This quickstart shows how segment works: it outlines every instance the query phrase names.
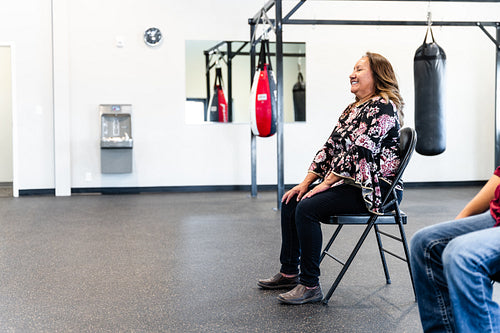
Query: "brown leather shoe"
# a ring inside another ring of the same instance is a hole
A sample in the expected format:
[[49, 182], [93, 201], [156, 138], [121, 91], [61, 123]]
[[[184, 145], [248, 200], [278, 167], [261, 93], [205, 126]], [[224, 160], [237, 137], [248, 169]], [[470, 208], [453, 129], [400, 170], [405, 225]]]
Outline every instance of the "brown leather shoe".
[[293, 277], [289, 278], [285, 277], [280, 273], [276, 274], [276, 275], [269, 279], [258, 280], [258, 286], [259, 286], [264, 289], [290, 289], [295, 287], [298, 283], [298, 276]]
[[277, 299], [283, 303], [296, 305], [308, 303], [318, 302], [322, 300], [323, 296], [321, 288], [319, 285], [313, 289], [307, 289], [307, 287], [299, 283], [295, 288], [286, 293], [280, 294]]

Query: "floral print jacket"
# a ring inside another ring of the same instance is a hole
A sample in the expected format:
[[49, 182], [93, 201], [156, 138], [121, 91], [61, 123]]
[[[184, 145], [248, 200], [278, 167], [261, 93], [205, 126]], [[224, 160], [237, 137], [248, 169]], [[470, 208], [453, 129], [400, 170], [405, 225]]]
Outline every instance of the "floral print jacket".
[[356, 107], [354, 103], [350, 104], [344, 111], [328, 140], [318, 152], [308, 170], [323, 179], [331, 172], [343, 179], [332, 186], [346, 183], [361, 187], [363, 198], [369, 211], [380, 214], [382, 202], [381, 180], [385, 182], [390, 186], [400, 163], [400, 159], [398, 147], [399, 143], [399, 132], [400, 126], [396, 107], [392, 101], [387, 102], [380, 97], [376, 97]]

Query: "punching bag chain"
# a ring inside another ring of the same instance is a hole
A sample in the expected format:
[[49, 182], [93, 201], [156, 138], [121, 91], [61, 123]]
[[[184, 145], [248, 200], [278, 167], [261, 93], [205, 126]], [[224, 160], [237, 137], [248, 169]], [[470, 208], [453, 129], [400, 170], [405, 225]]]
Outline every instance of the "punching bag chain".
[[435, 41], [432, 30], [432, 14], [430, 10], [428, 10], [427, 15], [427, 29], [424, 40], [424, 44], [427, 43], [427, 38], [429, 31], [430, 31], [432, 39], [433, 44]]
[[260, 13], [260, 17], [257, 21], [256, 29], [255, 27], [253, 34], [251, 38], [251, 44], [253, 45], [257, 39], [256, 37], [258, 25], [261, 24], [261, 20], [268, 27], [264, 29], [262, 34], [260, 35], [259, 40], [262, 39], [268, 39], [267, 36], [268, 32], [272, 30], [276, 33], [276, 30], [274, 25], [267, 15], [266, 11], [263, 8]]

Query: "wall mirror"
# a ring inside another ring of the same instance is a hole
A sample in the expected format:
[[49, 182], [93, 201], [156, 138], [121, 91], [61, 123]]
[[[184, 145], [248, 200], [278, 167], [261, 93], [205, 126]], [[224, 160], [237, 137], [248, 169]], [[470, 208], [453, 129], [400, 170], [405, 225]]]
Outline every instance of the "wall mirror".
[[[221, 78], [224, 95], [228, 105], [228, 122], [237, 123], [250, 123], [249, 102], [251, 86], [250, 43], [242, 41], [225, 41], [187, 40], [186, 45], [186, 96], [185, 119], [187, 124], [216, 123], [207, 118], [207, 109], [211, 96], [214, 92], [214, 84], [216, 79]], [[304, 85], [306, 81], [305, 43], [285, 42], [283, 46], [283, 60], [284, 122], [306, 121], [305, 103], [300, 99], [297, 87], [301, 76]], [[273, 69], [276, 70], [275, 47], [275, 42], [270, 42], [271, 61]], [[260, 44], [256, 45], [256, 64], [260, 48]], [[294, 85], [295, 87], [295, 105], [294, 102]], [[306, 96], [302, 91], [303, 100]], [[228, 100], [231, 95], [231, 102]], [[218, 71], [221, 75], [216, 75]]]

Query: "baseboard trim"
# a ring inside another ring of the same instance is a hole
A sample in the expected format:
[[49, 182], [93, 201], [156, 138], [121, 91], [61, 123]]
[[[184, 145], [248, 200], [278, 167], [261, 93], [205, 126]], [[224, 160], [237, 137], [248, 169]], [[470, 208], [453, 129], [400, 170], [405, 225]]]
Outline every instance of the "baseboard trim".
[[[251, 185], [210, 185], [208, 186], [164, 186], [142, 187], [109, 187], [71, 188], [71, 194], [90, 194], [94, 193], [107, 195], [120, 194], [159, 193], [182, 193], [205, 192], [225, 192], [234, 191], [251, 192]], [[487, 181], [444, 181], [440, 182], [408, 182], [404, 183], [405, 188], [422, 188], [445, 187], [483, 186]], [[51, 195], [55, 195], [55, 189], [24, 189], [19, 191], [19, 196]], [[258, 185], [257, 191], [276, 191], [276, 185]], [[290, 184], [285, 186], [286, 189], [292, 188], [294, 185]]]
[[32, 196], [51, 195], [55, 195], [55, 189], [25, 189], [23, 190], [19, 190], [19, 196]]
[[427, 188], [436, 187], [453, 187], [476, 186], [482, 186], [488, 181], [484, 180], [486, 181], [451, 181], [429, 182], [404, 182], [404, 187], [406, 188], [410, 188], [429, 187]]
[[[171, 192], [180, 193], [203, 192], [241, 191], [250, 191], [251, 186], [247, 185], [215, 185], [211, 186], [169, 186], [147, 187], [118, 187], [96, 188], [72, 188], [71, 192], [75, 194], [102, 193], [100, 194], [128, 194], [151, 193], [167, 193]], [[269, 185], [269, 189], [266, 189], [267, 185], [259, 186], [259, 189], [264, 190], [269, 190], [277, 186]]]

